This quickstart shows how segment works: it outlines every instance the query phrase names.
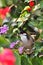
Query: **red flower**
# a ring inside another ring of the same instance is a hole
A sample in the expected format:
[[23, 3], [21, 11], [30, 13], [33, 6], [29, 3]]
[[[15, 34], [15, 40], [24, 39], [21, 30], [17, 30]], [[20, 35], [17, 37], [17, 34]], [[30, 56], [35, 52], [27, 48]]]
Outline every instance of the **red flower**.
[[7, 7], [3, 9], [1, 7], [0, 10], [0, 18], [3, 19], [4, 19], [7, 13], [10, 12], [10, 8], [8, 7]]
[[11, 8], [7, 7], [3, 9], [2, 14], [5, 15], [7, 14], [5, 13], [7, 13], [11, 10], [9, 9]]
[[0, 56], [0, 65], [15, 65], [16, 59], [11, 50], [9, 49], [3, 49], [3, 51], [1, 51]]
[[29, 4], [30, 7], [33, 7], [35, 5], [34, 1], [30, 1]]

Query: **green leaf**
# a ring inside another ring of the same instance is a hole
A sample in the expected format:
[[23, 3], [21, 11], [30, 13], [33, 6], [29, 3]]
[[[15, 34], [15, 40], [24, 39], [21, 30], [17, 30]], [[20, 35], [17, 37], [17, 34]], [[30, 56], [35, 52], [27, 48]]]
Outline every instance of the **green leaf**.
[[6, 5], [5, 0], [0, 0], [0, 7], [5, 7]]
[[0, 46], [4, 46], [4, 47], [10, 44], [9, 40], [5, 38], [2, 36], [0, 36]]
[[32, 60], [33, 65], [42, 65], [42, 63], [39, 57], [34, 57]]
[[29, 1], [30, 0], [26, 0], [24, 1], [28, 3]]
[[40, 2], [40, 7], [43, 8], [43, 1]]
[[18, 1], [19, 0], [13, 0], [14, 2], [15, 5]]
[[43, 40], [43, 31], [40, 35], [40, 39], [41, 37]]
[[0, 0], [0, 7], [2, 7], [2, 1]]
[[13, 4], [13, 0], [5, 0], [6, 4], [8, 5], [12, 5]]
[[21, 58], [19, 54], [15, 51], [14, 53], [16, 57], [16, 65], [21, 65]]
[[22, 55], [21, 60], [21, 65], [32, 65], [32, 63], [30, 59], [28, 59], [30, 58], [26, 56], [28, 55]]
[[43, 29], [43, 21], [38, 24], [38, 28]]

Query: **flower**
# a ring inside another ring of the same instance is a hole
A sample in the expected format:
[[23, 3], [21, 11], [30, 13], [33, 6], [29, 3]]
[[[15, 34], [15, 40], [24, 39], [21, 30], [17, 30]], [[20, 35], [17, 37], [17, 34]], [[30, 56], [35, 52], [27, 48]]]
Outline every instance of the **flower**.
[[10, 48], [14, 48], [14, 47], [16, 44], [16, 42], [12, 42], [10, 45]]
[[5, 25], [1, 27], [0, 28], [0, 34], [3, 34], [7, 32], [9, 28], [7, 27], [9, 26]]
[[19, 54], [20, 54], [24, 53], [23, 52], [24, 47], [20, 47], [18, 48]]
[[0, 65], [15, 65], [16, 59], [11, 49], [10, 49], [4, 48], [6, 49], [1, 50], [0, 55]]
[[10, 44], [10, 48], [14, 48], [15, 45], [18, 44], [19, 40], [15, 41], [17, 42], [13, 42]]
[[0, 18], [3, 19], [5, 18], [7, 13], [10, 12], [10, 8], [8, 7], [7, 7], [3, 9], [1, 7], [0, 10]]
[[8, 7], [7, 7], [3, 9], [2, 14], [5, 15], [6, 15], [6, 13], [10, 12], [10, 8]]
[[30, 7], [33, 7], [35, 5], [34, 1], [30, 1], [29, 4]]

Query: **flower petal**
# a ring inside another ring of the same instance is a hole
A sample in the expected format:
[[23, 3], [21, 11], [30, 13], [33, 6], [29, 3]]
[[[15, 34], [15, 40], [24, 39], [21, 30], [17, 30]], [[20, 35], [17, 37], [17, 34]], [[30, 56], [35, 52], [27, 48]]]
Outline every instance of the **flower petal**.
[[18, 50], [21, 55], [23, 52], [24, 47], [19, 47], [19, 48]]

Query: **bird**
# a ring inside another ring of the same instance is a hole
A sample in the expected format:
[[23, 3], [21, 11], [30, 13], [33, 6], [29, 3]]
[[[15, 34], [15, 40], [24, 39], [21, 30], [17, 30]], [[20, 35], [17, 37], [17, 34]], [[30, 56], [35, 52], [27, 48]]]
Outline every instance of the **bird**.
[[24, 50], [26, 54], [31, 54], [33, 51], [33, 49], [32, 49], [34, 45], [34, 42], [32, 37], [27, 35], [26, 33], [22, 33], [24, 34], [20, 34], [20, 37], [22, 42], [22, 46], [24, 46]]

